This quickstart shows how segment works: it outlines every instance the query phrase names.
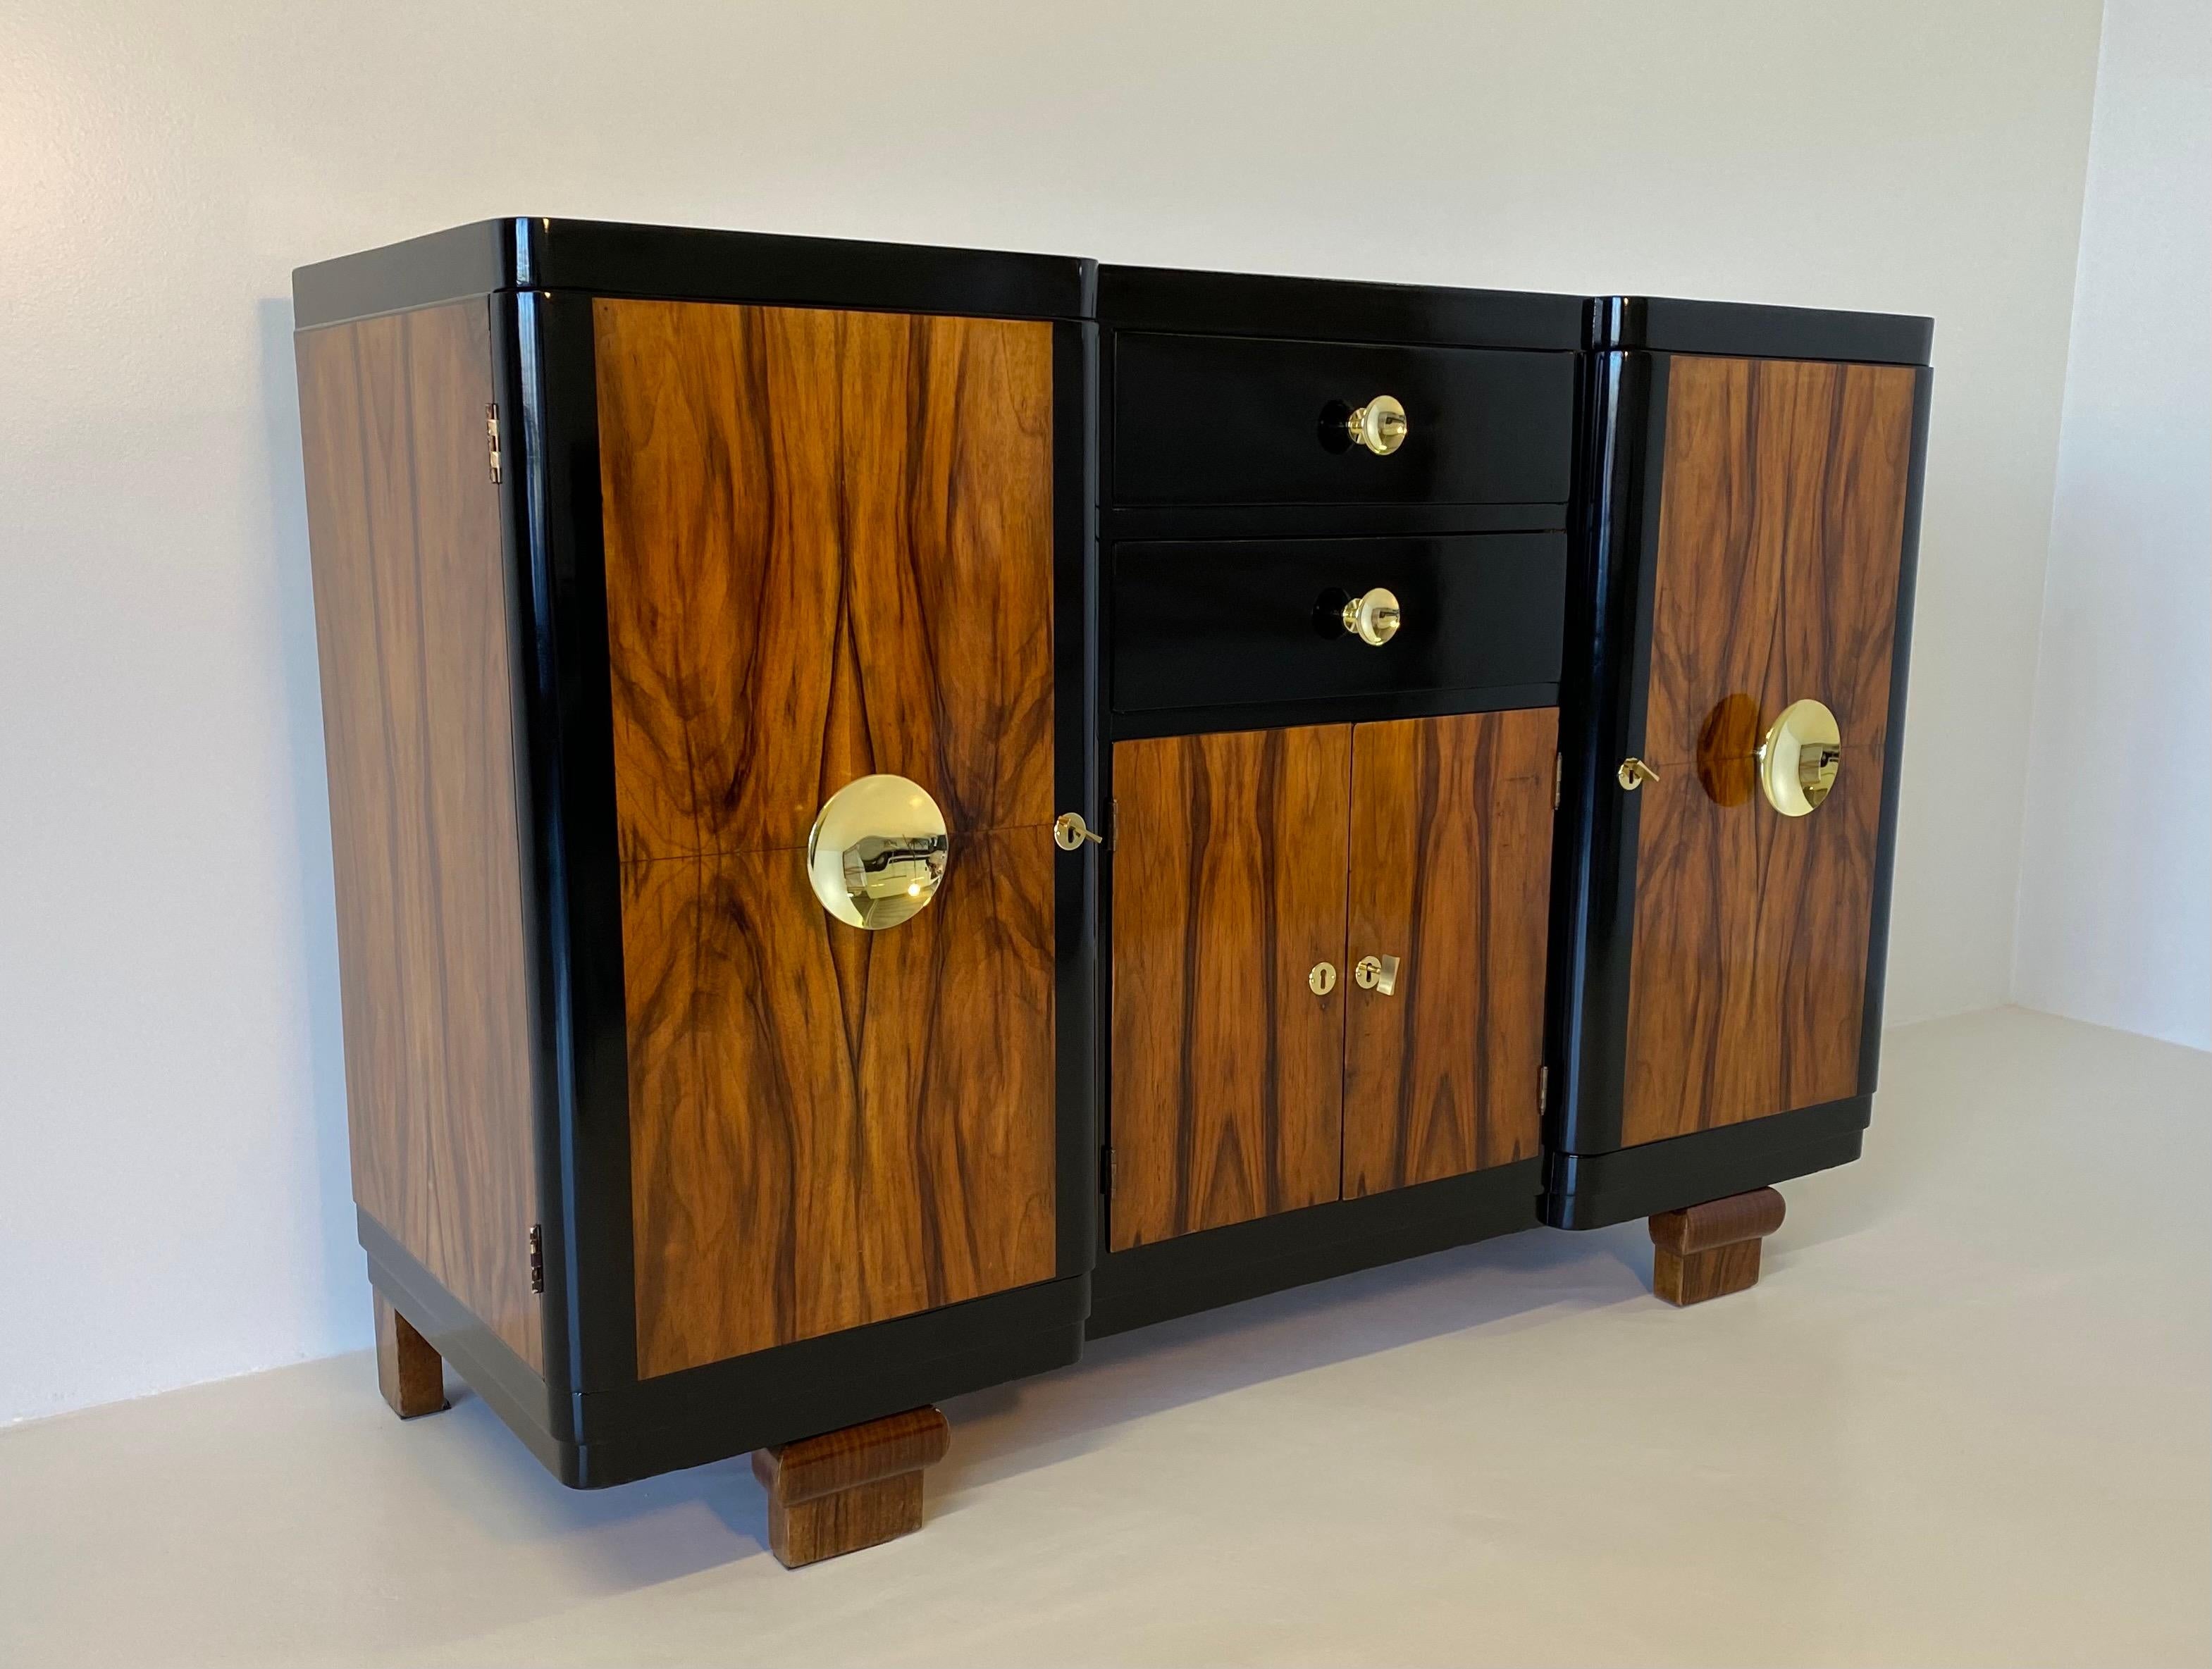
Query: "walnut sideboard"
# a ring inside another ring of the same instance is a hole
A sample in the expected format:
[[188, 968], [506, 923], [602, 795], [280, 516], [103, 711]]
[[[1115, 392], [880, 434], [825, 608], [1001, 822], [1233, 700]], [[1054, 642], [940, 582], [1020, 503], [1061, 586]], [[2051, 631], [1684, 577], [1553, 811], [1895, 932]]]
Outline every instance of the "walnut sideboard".
[[353, 1174], [386, 1397], [403, 1416], [443, 1406], [442, 1357], [566, 1484], [596, 1488], [754, 1450], [778, 1557], [798, 1564], [915, 1528], [948, 1397], [1074, 1362], [1087, 1338], [1508, 1231], [1650, 1219], [1656, 1290], [1685, 1304], [1750, 1285], [1786, 1180], [1856, 1157], [1875, 1089], [1932, 326], [1922, 319], [1625, 297], [1589, 298], [1125, 268], [1066, 258], [555, 220], [508, 219], [459, 228], [296, 272], [297, 357], [330, 780]]

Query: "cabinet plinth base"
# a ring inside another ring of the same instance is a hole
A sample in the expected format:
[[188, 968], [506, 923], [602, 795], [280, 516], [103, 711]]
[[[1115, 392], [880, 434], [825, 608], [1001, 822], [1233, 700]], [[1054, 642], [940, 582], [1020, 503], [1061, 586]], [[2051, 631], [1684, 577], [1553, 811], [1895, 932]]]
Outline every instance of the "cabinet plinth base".
[[789, 1569], [884, 1543], [921, 1528], [923, 1514], [922, 1470], [943, 1458], [949, 1447], [950, 1424], [939, 1408], [925, 1406], [778, 1447], [754, 1451], [753, 1472], [768, 1492], [769, 1542], [775, 1557]]
[[442, 1356], [380, 1292], [374, 1295], [376, 1361], [380, 1391], [398, 1417], [406, 1419], [443, 1411], [449, 1406], [444, 1393]]
[[1785, 1209], [1783, 1197], [1771, 1187], [1650, 1217], [1648, 1228], [1655, 1247], [1653, 1287], [1657, 1296], [1676, 1306], [1686, 1306], [1748, 1289], [1759, 1280], [1762, 1239], [1782, 1225]]

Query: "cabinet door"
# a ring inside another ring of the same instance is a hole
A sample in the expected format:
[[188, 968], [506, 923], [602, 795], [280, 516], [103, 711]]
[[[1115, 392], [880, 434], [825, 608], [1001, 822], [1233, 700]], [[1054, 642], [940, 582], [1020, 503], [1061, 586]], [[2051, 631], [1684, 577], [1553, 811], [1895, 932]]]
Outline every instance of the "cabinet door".
[[[1043, 323], [605, 299], [594, 303], [616, 809], [621, 860], [638, 1374], [651, 1376], [1052, 1278], [1055, 1265], [1052, 326]], [[905, 925], [872, 933], [830, 919], [809, 889], [805, 842], [820, 804], [858, 776], [906, 776], [935, 799], [951, 831], [951, 859], [935, 901]]]
[[1309, 979], [1317, 963], [1343, 974], [1346, 821], [1352, 750], [1347, 725], [1127, 741], [1115, 747], [1115, 851], [1114, 855], [1110, 1240], [1115, 1251], [1338, 1198], [1345, 980], [1320, 994]]
[[[1662, 497], [1650, 605], [1650, 653], [1642, 756], [1659, 773], [1637, 796], [1633, 922], [1622, 1114], [1623, 1144], [1649, 1142], [1851, 1096], [1862, 1090], [1862, 1045], [1917, 373], [1908, 367], [1676, 356], [1668, 363]], [[1841, 767], [1826, 802], [1801, 818], [1780, 816], [1760, 794], [1753, 750], [1784, 707], [1808, 697], [1832, 709], [1842, 741]]]
[[1358, 725], [1353, 735], [1347, 959], [1396, 958], [1388, 989], [1352, 983], [1347, 997], [1342, 1192], [1349, 1199], [1531, 1157], [1538, 1152], [1557, 711], [1545, 708]]

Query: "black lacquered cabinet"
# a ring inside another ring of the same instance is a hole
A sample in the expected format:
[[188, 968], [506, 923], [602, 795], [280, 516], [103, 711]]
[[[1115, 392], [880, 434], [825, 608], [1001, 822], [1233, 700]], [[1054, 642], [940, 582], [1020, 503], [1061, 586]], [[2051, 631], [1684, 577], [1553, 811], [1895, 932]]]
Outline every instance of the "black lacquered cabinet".
[[301, 270], [295, 297], [333, 816], [353, 1162], [387, 1398], [403, 1415], [437, 1407], [442, 1356], [565, 1482], [596, 1487], [754, 1448], [778, 1556], [799, 1563], [915, 1527], [922, 1469], [945, 1452], [937, 1399], [1074, 1361], [1088, 1338], [1498, 1233], [1652, 1215], [1659, 1290], [1687, 1302], [1747, 1285], [1781, 1206], [1768, 1185], [1856, 1155], [1874, 1087], [1928, 373], [1924, 319], [1094, 265], [1078, 259], [558, 221], [507, 220]]

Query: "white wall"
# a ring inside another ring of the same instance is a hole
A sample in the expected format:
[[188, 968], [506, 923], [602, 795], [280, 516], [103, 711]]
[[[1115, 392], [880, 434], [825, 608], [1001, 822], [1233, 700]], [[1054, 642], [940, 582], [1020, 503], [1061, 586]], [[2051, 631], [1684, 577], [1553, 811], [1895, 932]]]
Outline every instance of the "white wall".
[[2107, 0], [2096, 94], [2032, 732], [2014, 970], [2017, 999], [2033, 1007], [2212, 1048], [2212, 4], [2204, 0]]
[[1638, 291], [1936, 313], [1938, 365], [1889, 994], [1894, 1020], [2002, 1002], [2009, 986], [2020, 804], [2099, 17], [2096, 0], [1863, 0], [1850, 6], [1416, 0], [1365, 9], [1330, 3], [874, 5], [401, 3], [360, 6], [14, 0], [0, 15], [0, 1419], [52, 1411], [359, 1345], [368, 1308], [347, 1199], [328, 834], [286, 301], [292, 264], [497, 213], [604, 216], [1086, 253], [1113, 259], [1576, 291]]

